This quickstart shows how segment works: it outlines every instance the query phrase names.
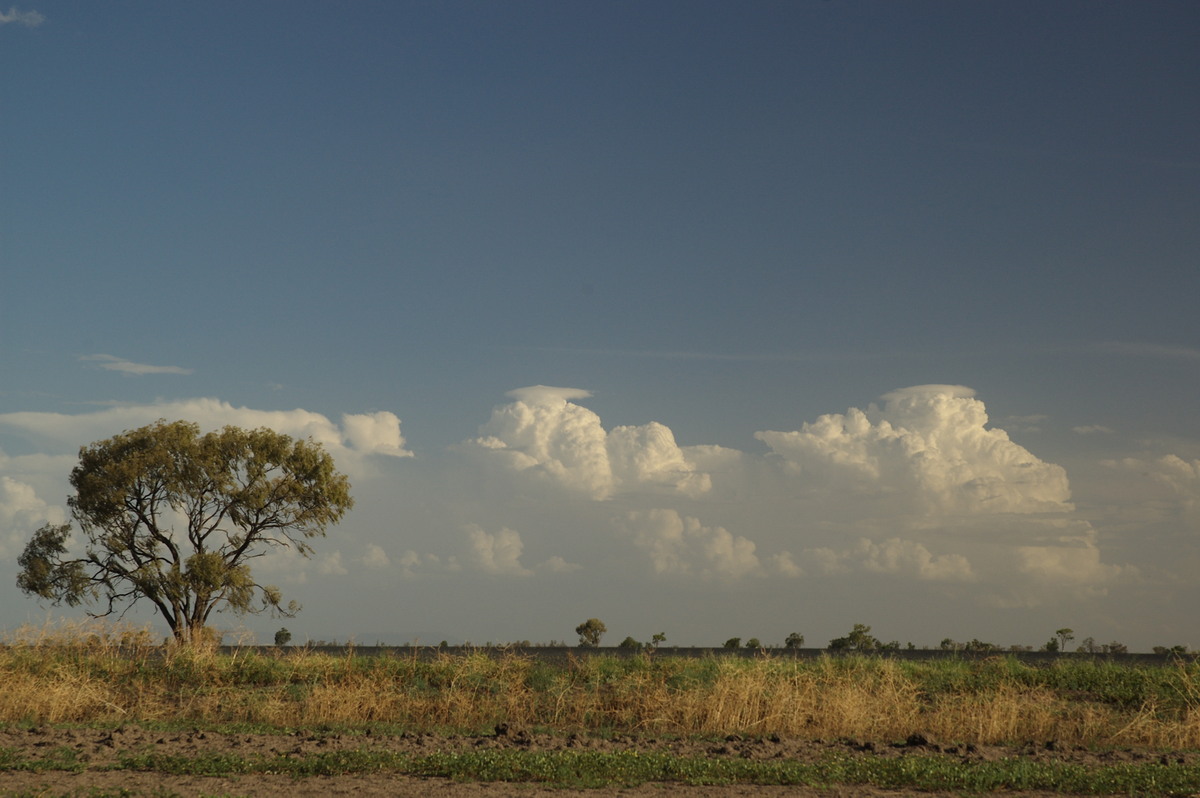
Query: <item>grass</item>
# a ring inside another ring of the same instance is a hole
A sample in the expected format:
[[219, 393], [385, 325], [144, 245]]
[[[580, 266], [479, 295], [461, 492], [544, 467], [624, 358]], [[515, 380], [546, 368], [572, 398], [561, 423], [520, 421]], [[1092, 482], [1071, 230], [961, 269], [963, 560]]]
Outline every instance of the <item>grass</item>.
[[[1200, 750], [1200, 663], [1132, 666], [1072, 656], [1040, 667], [1002, 656], [985, 660], [906, 661], [865, 657], [776, 659], [579, 656], [558, 665], [520, 654], [440, 654], [435, 657], [327, 655], [301, 649], [266, 653], [250, 650], [229, 654], [152, 646], [143, 632], [103, 627], [18, 633], [0, 649], [0, 725], [112, 725], [132, 723], [151, 728], [208, 728], [243, 733], [298, 729], [480, 733], [500, 725], [565, 733], [717, 737], [734, 734], [810, 739], [899, 741], [916, 732], [949, 744], [1010, 744], [1052, 740], [1066, 747]], [[383, 751], [354, 750], [297, 756], [247, 757], [230, 754], [177, 757], [148, 752], [126, 755], [110, 767], [192, 775], [280, 774], [295, 777], [378, 772], [589, 787], [668, 781], [698, 784], [864, 784], [878, 787], [965, 792], [1033, 789], [1080, 794], [1107, 793], [1181, 795], [1200, 793], [1200, 767], [1151, 763], [1093, 765], [1013, 759], [986, 762], [914, 753], [899, 757], [831, 756], [818, 762], [691, 757], [652, 752], [490, 749], [419, 756]], [[20, 752], [0, 749], [0, 770], [80, 771], [89, 767], [66, 748], [29, 760]]]
[[1027, 665], [1016, 659], [905, 661], [864, 657], [822, 658], [817, 660], [582, 656], [557, 666], [526, 655], [442, 654], [428, 660], [407, 656], [334, 656], [306, 651], [220, 653], [153, 646], [129, 632], [81, 635], [17, 639], [0, 651], [0, 723], [183, 723], [268, 728], [358, 727], [474, 733], [502, 723], [530, 728], [679, 735], [772, 734], [808, 738], [902, 739], [917, 731], [938, 739], [980, 744], [1052, 739], [1073, 745], [1200, 749], [1200, 662], [1136, 667], [1071, 657], [1047, 666]]
[[[1045, 790], [1066, 794], [1193, 795], [1200, 790], [1200, 768], [1174, 764], [1142, 763], [1092, 767], [1058, 762], [1038, 762], [1013, 758], [990, 762], [963, 762], [949, 756], [917, 755], [889, 759], [832, 755], [818, 762], [705, 758], [630, 751], [611, 752], [494, 750], [428, 754], [424, 756], [362, 750], [333, 752], [304, 756], [243, 757], [225, 754], [184, 757], [147, 753], [126, 755], [107, 769], [145, 771], [189, 777], [232, 777], [251, 774], [280, 775], [296, 779], [383, 773], [473, 781], [542, 783], [549, 786], [582, 788], [627, 787], [653, 782], [711, 785], [741, 784], [828, 787], [836, 785], [866, 785], [889, 789], [970, 792]], [[57, 767], [44, 761], [23, 761], [0, 754], [0, 771], [17, 769], [52, 770]]]

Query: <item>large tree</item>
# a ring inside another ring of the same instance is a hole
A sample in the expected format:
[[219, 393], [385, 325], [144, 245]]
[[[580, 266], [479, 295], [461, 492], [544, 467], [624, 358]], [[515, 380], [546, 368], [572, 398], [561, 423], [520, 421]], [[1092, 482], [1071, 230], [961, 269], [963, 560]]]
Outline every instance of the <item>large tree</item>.
[[25, 592], [57, 603], [99, 605], [93, 616], [123, 612], [144, 599], [160, 612], [178, 642], [198, 640], [213, 611], [226, 608], [240, 614], [271, 610], [290, 618], [300, 608], [292, 601], [285, 608], [278, 588], [256, 582], [247, 563], [276, 547], [291, 547], [307, 558], [313, 552], [307, 540], [324, 534], [327, 526], [338, 522], [353, 503], [348, 478], [336, 470], [332, 458], [319, 444], [266, 429], [247, 430], [231, 427], [201, 435], [198, 425], [184, 421], [161, 421], [84, 447], [69, 480], [75, 492], [67, 503], [86, 540], [83, 553], [69, 551], [70, 525], [47, 525], [36, 531], [19, 559], [18, 587]]

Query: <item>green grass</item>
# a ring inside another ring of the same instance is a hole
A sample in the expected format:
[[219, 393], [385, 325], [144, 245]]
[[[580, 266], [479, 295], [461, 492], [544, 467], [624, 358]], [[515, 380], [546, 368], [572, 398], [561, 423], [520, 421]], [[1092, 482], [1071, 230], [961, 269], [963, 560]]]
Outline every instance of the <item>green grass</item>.
[[[529, 782], [561, 787], [593, 788], [641, 785], [646, 782], [703, 785], [800, 785], [816, 787], [867, 785], [887, 789], [970, 792], [1043, 790], [1064, 794], [1111, 794], [1181, 796], [1200, 793], [1200, 767], [1177, 764], [1142, 763], [1094, 766], [1013, 758], [990, 762], [967, 762], [943, 755], [912, 755], [892, 758], [831, 755], [817, 762], [689, 757], [656, 752], [532, 751], [494, 750], [442, 753], [418, 756], [382, 751], [353, 750], [298, 756], [246, 757], [222, 753], [188, 757], [148, 753], [127, 754], [106, 769], [144, 771], [183, 776], [235, 777], [246, 774], [274, 774], [295, 778], [390, 773], [471, 781]], [[79, 770], [82, 766], [68, 759], [22, 760], [10, 751], [0, 751], [0, 770]]]
[[35, 759], [29, 759], [23, 756], [21, 752], [14, 749], [0, 748], [0, 772], [9, 771], [30, 771], [34, 772], [49, 771], [60, 771], [79, 772], [85, 769], [85, 764], [79, 761], [77, 754], [73, 749], [61, 747], [51, 751], [48, 755]]

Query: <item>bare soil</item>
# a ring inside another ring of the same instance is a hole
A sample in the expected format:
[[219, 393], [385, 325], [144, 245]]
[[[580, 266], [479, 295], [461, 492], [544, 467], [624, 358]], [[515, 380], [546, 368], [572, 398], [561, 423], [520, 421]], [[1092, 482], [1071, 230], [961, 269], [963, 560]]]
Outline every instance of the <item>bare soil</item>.
[[[939, 743], [916, 733], [903, 743], [846, 740], [830, 741], [731, 736], [717, 741], [680, 740], [620, 735], [606, 739], [577, 735], [543, 734], [498, 727], [494, 734], [475, 736], [420, 734], [385, 735], [306, 732], [283, 734], [231, 734], [200, 731], [165, 733], [130, 725], [112, 729], [66, 729], [58, 728], [0, 729], [0, 748], [16, 749], [29, 759], [45, 758], [69, 748], [88, 769], [82, 771], [0, 772], [0, 794], [86, 795], [97, 789], [128, 790], [136, 794], [198, 796], [204, 795], [375, 796], [475, 796], [486, 798], [551, 794], [557, 797], [617, 795], [634, 797], [671, 795], [689, 798], [798, 796], [823, 798], [952, 795], [851, 786], [826, 789], [740, 785], [716, 787], [695, 787], [678, 784], [648, 784], [637, 787], [577, 791], [524, 783], [468, 783], [385, 774], [294, 779], [290, 776], [244, 775], [225, 777], [197, 777], [145, 772], [99, 770], [123, 753], [153, 752], [186, 757], [214, 754], [303, 756], [322, 752], [352, 749], [383, 750], [419, 755], [436, 752], [505, 748], [533, 750], [659, 751], [698, 757], [729, 757], [815, 761], [833, 751], [871, 757], [893, 757], [937, 753], [973, 762], [1013, 757], [1097, 765], [1121, 762], [1158, 761], [1200, 765], [1200, 752], [1169, 754], [1129, 750], [1099, 752], [1061, 746], [1052, 741], [1013, 746], [976, 746]], [[1041, 798], [1051, 793], [1022, 793], [1027, 798]]]

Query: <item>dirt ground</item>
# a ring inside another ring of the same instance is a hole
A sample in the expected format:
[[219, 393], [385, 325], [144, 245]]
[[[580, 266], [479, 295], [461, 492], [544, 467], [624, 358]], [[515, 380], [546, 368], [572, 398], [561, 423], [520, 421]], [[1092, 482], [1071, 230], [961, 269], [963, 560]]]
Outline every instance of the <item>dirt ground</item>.
[[[864, 741], [822, 741], [732, 737], [719, 741], [672, 740], [618, 736], [606, 740], [574, 735], [545, 735], [504, 728], [485, 736], [441, 736], [421, 733], [392, 736], [326, 733], [260, 734], [166, 733], [129, 726], [110, 730], [33, 728], [0, 730], [0, 748], [17, 749], [33, 760], [70, 748], [90, 768], [82, 772], [0, 772], [0, 794], [86, 795], [98, 788], [127, 790], [141, 795], [328, 796], [463, 796], [483, 798], [548, 795], [564, 798], [571, 796], [681, 796], [691, 798], [800, 796], [830, 798], [952, 795], [948, 793], [885, 790], [856, 786], [819, 790], [808, 788], [741, 785], [722, 787], [691, 787], [678, 784], [648, 784], [639, 787], [576, 791], [522, 783], [468, 783], [383, 774], [295, 779], [289, 776], [245, 775], [230, 777], [192, 777], [140, 772], [91, 770], [116, 761], [120, 752], [155, 752], [189, 757], [202, 754], [273, 755], [297, 756], [346, 749], [377, 749], [416, 754], [489, 748], [559, 749], [663, 751], [689, 756], [816, 761], [832, 751], [872, 757], [895, 757], [935, 752], [977, 762], [1013, 756], [1094, 765], [1119, 762], [1164, 761], [1200, 765], [1200, 753], [1165, 756], [1148, 752], [1068, 750], [1050, 741], [1019, 746], [967, 746], [942, 744], [915, 733], [903, 745]], [[1050, 793], [1022, 793], [1027, 798], [1042, 798]]]

